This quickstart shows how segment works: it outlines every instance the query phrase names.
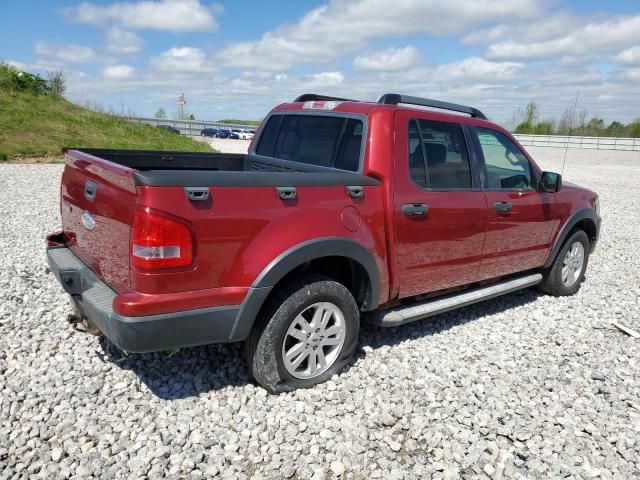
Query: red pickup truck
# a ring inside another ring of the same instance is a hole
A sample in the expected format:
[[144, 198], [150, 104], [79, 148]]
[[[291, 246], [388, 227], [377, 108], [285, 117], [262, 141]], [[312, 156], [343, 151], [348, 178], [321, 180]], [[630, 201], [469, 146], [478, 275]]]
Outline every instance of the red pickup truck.
[[148, 352], [219, 342], [244, 341], [249, 368], [257, 381], [273, 393], [321, 383], [338, 372], [355, 349], [361, 317], [381, 326], [398, 325], [534, 285], [552, 295], [570, 295], [578, 291], [601, 226], [596, 193], [561, 181], [559, 173], [544, 172], [506, 130], [490, 122], [474, 107], [387, 93], [376, 104], [308, 94], [276, 108], [265, 118], [246, 155], [87, 149], [67, 149], [61, 188], [62, 230], [48, 236], [48, 265], [78, 308], [72, 319], [108, 337], [113, 344], [128, 352]]

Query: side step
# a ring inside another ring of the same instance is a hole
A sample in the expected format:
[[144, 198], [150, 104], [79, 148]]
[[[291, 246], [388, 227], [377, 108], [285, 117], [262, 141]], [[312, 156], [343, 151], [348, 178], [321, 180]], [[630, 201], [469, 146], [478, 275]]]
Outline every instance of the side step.
[[445, 296], [427, 300], [423, 302], [400, 306], [389, 309], [372, 312], [368, 318], [370, 323], [383, 327], [392, 327], [439, 314], [521, 289], [535, 285], [543, 279], [541, 274], [537, 273], [508, 280]]

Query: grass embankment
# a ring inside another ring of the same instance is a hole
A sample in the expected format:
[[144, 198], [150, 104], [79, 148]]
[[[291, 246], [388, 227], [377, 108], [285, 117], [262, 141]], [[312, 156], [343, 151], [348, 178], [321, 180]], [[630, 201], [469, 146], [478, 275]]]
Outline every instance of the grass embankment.
[[51, 161], [62, 160], [62, 147], [74, 147], [198, 151], [209, 152], [213, 151], [209, 146], [195, 141], [187, 137], [142, 124], [138, 124], [89, 110], [71, 103], [63, 98], [50, 95], [36, 95], [26, 92], [16, 92], [0, 90], [0, 162], [4, 157], [11, 161], [28, 161], [33, 158], [44, 159]]

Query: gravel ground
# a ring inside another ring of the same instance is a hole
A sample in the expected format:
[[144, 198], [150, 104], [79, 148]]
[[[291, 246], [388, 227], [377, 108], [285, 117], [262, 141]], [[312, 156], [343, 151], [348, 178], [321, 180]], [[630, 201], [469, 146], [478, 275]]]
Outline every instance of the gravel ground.
[[208, 144], [217, 151], [225, 153], [247, 153], [250, 141], [246, 140], [226, 139], [198, 136], [192, 136], [193, 139], [199, 142]]
[[[638, 325], [640, 314], [640, 154], [571, 150], [564, 177], [600, 191], [604, 231], [581, 291], [571, 298], [550, 298], [528, 290], [387, 331], [364, 325], [355, 362], [345, 373], [316, 388], [272, 397], [251, 383], [237, 345], [217, 345], [183, 350], [173, 355], [161, 353], [122, 357], [94, 337], [73, 332], [64, 322], [71, 309], [68, 299], [45, 268], [43, 236], [58, 226], [58, 187], [61, 165], [0, 165], [1, 216], [0, 299], [0, 478], [211, 478], [391, 478], [631, 478], [640, 476], [640, 341], [624, 335], [608, 323], [613, 319]], [[557, 169], [563, 150], [531, 149], [544, 167]]]

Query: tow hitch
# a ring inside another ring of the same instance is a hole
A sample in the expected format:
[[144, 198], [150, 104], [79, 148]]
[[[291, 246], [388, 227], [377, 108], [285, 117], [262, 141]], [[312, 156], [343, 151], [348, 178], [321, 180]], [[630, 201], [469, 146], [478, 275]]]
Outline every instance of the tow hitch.
[[74, 330], [82, 333], [86, 333], [97, 336], [101, 336], [102, 332], [94, 325], [88, 321], [88, 319], [80, 314], [76, 307], [76, 311], [72, 314], [68, 314], [66, 321], [71, 325]]

